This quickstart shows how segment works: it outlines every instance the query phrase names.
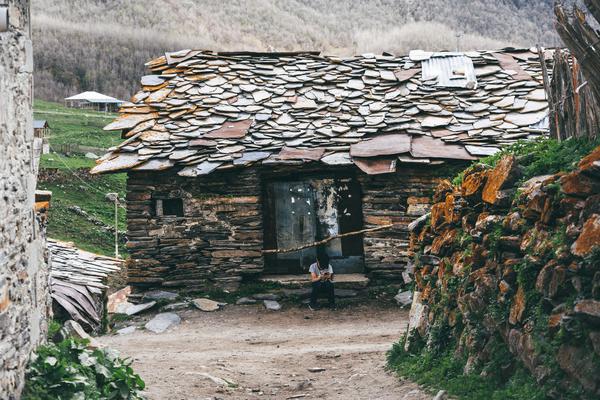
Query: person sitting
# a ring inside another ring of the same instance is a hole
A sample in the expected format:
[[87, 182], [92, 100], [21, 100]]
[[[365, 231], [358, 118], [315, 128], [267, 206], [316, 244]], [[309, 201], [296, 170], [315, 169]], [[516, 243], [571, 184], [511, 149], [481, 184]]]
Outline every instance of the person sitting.
[[317, 300], [320, 295], [327, 298], [329, 302], [329, 307], [333, 309], [335, 308], [335, 303], [334, 286], [333, 282], [334, 278], [334, 274], [333, 269], [329, 262], [329, 257], [326, 252], [318, 252], [316, 262], [311, 265], [309, 269], [312, 289], [310, 299], [309, 307], [312, 311], [318, 308]]

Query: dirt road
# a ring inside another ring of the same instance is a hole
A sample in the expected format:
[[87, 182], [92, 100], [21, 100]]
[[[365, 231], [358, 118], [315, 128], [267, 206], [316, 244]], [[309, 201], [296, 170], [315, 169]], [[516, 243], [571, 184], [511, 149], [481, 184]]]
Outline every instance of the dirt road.
[[[134, 368], [147, 382], [147, 395], [150, 400], [209, 399], [390, 399], [422, 400], [432, 398], [411, 382], [402, 382], [384, 370], [386, 352], [406, 327], [407, 313], [396, 309], [374, 309], [365, 305], [332, 312], [324, 309], [317, 312], [294, 308], [270, 313], [258, 305], [247, 306], [228, 306], [222, 311], [207, 314], [196, 309], [177, 312], [182, 318], [182, 324], [160, 335], [141, 330], [129, 335], [101, 337], [101, 342], [134, 359]], [[310, 372], [309, 368], [324, 368], [322, 372]]]

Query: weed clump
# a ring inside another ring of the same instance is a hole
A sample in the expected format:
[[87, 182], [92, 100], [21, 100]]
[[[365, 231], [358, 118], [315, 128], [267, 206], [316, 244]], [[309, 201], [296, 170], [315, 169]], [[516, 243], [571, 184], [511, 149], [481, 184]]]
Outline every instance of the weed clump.
[[[121, 400], [134, 400], [143, 399], [141, 392], [145, 387], [144, 381], [131, 368], [131, 360], [120, 358], [117, 352], [111, 349], [93, 349], [89, 347], [89, 341], [72, 338], [68, 338], [57, 342], [50, 342], [39, 347], [32, 356], [27, 369], [25, 387], [21, 397], [25, 400], [39, 400], [54, 399], [77, 400], [98, 400], [102, 399]], [[55, 336], [61, 328], [57, 322], [51, 322], [49, 328], [49, 338]]]

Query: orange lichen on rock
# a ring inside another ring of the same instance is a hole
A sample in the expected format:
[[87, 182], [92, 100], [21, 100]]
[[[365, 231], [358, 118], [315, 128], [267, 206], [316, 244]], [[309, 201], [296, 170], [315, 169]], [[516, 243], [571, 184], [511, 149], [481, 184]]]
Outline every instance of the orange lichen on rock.
[[490, 171], [487, 175], [487, 180], [482, 193], [482, 199], [489, 204], [496, 204], [500, 198], [499, 191], [514, 183], [519, 174], [518, 165], [514, 156], [510, 155], [502, 158], [498, 163], [495, 168]]
[[600, 247], [600, 215], [595, 214], [586, 221], [580, 234], [576, 241], [575, 241], [571, 247], [571, 252], [578, 256], [583, 257], [591, 253], [594, 247]]

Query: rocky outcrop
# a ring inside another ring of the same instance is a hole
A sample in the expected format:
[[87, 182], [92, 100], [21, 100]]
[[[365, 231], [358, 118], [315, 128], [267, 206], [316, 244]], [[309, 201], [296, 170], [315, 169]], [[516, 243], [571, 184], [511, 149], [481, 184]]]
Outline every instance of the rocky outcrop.
[[456, 352], [467, 359], [465, 373], [483, 372], [502, 354], [509, 354], [510, 365], [523, 364], [538, 382], [555, 388], [548, 394], [556, 398], [564, 398], [568, 392], [578, 391], [580, 398], [597, 398], [600, 394], [600, 263], [600, 146], [583, 160], [573, 172], [535, 177], [524, 182], [518, 158], [508, 155], [499, 160], [494, 168], [478, 165], [467, 169], [460, 185], [450, 186], [448, 181], [441, 183], [434, 197], [429, 223], [423, 221], [411, 225], [411, 248], [415, 261], [415, 292], [405, 350], [415, 351], [453, 344]]

